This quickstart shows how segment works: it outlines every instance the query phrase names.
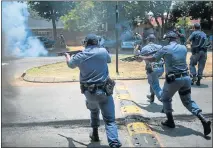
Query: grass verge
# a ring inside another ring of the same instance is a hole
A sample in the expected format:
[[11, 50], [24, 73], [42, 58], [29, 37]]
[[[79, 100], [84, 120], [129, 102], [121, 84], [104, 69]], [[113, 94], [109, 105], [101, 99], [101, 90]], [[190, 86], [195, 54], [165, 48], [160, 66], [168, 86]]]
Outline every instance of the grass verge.
[[[57, 63], [43, 66], [39, 67], [35, 67], [30, 69], [26, 72], [28, 76], [34, 77], [49, 78], [53, 78], [69, 80], [74, 80], [72, 79], [78, 80], [79, 76], [79, 70], [78, 68], [74, 69], [70, 69], [67, 65], [65, 61], [63, 62]], [[140, 78], [146, 78], [145, 63], [143, 62], [140, 63], [135, 61], [131, 62], [126, 62], [119, 60], [119, 74], [116, 73], [116, 60], [114, 54], [112, 57], [112, 63], [108, 64], [109, 68], [110, 76], [115, 79], [118, 78], [122, 78], [126, 79], [131, 78], [131, 79]], [[206, 64], [204, 71], [204, 75], [211, 75], [212, 73], [212, 54], [213, 53], [209, 52]], [[119, 59], [124, 58], [131, 55], [119, 55]], [[187, 58], [187, 63], [189, 63], [189, 58], [190, 60], [191, 53], [188, 53]], [[79, 50], [77, 49], [76, 49], [74, 50]]]

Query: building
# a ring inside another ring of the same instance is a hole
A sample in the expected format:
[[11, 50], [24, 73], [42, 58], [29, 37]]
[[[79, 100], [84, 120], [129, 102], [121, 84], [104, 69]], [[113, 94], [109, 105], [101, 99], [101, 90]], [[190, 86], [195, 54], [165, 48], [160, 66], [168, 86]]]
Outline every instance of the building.
[[[48, 21], [44, 19], [38, 19], [37, 17], [37, 19], [29, 17], [28, 20], [28, 26], [31, 31], [37, 36], [44, 36], [48, 38], [53, 39], [53, 28], [52, 21]], [[59, 22], [56, 22], [56, 29], [57, 33], [59, 33], [63, 32], [64, 25], [63, 24], [61, 21], [57, 21]]]

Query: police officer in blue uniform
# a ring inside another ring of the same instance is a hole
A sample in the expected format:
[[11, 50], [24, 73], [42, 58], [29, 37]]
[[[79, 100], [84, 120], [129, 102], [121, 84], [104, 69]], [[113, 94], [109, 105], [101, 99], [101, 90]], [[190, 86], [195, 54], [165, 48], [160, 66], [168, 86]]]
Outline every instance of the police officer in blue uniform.
[[[206, 34], [202, 31], [199, 29], [201, 29], [200, 24], [196, 23], [195, 22], [194, 27], [195, 31], [190, 35], [187, 41], [188, 42], [192, 42], [191, 49], [192, 54], [190, 58], [190, 72], [192, 79], [192, 86], [196, 81], [196, 85], [200, 86], [200, 80], [202, 79], [203, 71], [205, 67], [205, 65], [207, 58], [207, 48], [206, 44], [207, 38]], [[198, 70], [196, 73], [196, 69], [195, 67], [198, 63]]]
[[173, 113], [172, 104], [172, 98], [174, 94], [178, 91], [181, 100], [183, 104], [192, 114], [196, 116], [200, 119], [204, 129], [204, 136], [208, 135], [211, 131], [211, 121], [208, 120], [203, 116], [202, 111], [194, 101], [192, 100], [191, 95], [191, 80], [189, 75], [186, 61], [187, 51], [186, 47], [177, 43], [177, 34], [172, 31], [167, 33], [168, 34], [164, 37], [169, 40], [169, 45], [165, 46], [154, 55], [153, 56], [139, 57], [143, 60], [154, 61], [164, 58], [165, 63], [166, 79], [164, 85], [161, 99], [163, 103], [164, 112], [166, 113], [167, 119], [165, 122], [162, 122], [162, 125], [172, 128], [175, 128], [175, 124], [173, 118], [172, 111]]
[[118, 138], [118, 134], [117, 127], [115, 121], [115, 108], [113, 99], [112, 95], [114, 86], [115, 86], [115, 82], [109, 78], [109, 74], [108, 67], [107, 63], [111, 63], [111, 58], [109, 54], [106, 49], [99, 46], [98, 42], [99, 38], [94, 34], [89, 34], [85, 39], [84, 43], [86, 48], [81, 52], [74, 55], [71, 58], [69, 54], [66, 54], [66, 58], [67, 64], [71, 69], [78, 67], [80, 70], [80, 80], [81, 92], [85, 95], [86, 99], [86, 107], [90, 110], [91, 122], [91, 126], [93, 129], [92, 133], [90, 134], [90, 138], [94, 141], [99, 141], [98, 128], [100, 124], [99, 113], [100, 115], [100, 109], [105, 123], [106, 133], [108, 141], [110, 147], [121, 147], [121, 144]]
[[[154, 102], [154, 96], [156, 95], [159, 100], [160, 100], [162, 92], [162, 90], [159, 83], [159, 78], [164, 72], [164, 63], [163, 59], [158, 60], [160, 61], [153, 62], [145, 61], [146, 63], [146, 73], [148, 78], [148, 82], [150, 85], [150, 95], [147, 95], [147, 98], [151, 101], [149, 102]], [[154, 35], [155, 34], [151, 34], [146, 37], [147, 45], [142, 48], [141, 49], [139, 53], [141, 55], [152, 55], [156, 52], [162, 48], [162, 46], [154, 43], [156, 38]]]

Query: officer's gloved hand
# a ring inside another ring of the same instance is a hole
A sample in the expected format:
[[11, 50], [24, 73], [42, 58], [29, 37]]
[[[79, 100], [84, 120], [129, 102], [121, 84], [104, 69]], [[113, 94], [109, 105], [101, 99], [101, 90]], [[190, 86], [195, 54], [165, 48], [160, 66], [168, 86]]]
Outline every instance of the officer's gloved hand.
[[134, 54], [135, 56], [139, 56], [140, 54], [140, 49], [139, 51], [136, 47], [134, 50]]

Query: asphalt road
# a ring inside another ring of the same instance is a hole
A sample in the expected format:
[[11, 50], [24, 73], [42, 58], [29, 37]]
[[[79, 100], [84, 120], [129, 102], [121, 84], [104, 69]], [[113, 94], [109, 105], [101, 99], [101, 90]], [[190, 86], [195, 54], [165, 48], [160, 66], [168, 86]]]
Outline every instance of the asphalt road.
[[[100, 129], [101, 143], [90, 143], [88, 136], [90, 130], [89, 126], [89, 113], [85, 106], [84, 97], [80, 92], [79, 83], [50, 84], [36, 84], [24, 82], [18, 79], [14, 80], [14, 78], [20, 77], [23, 71], [34, 66], [38, 66], [42, 64], [46, 64], [63, 60], [63, 57], [57, 58], [52, 57], [50, 58], [44, 57], [46, 58], [34, 58], [16, 59], [8, 61], [3, 61], [4, 65], [2, 65], [2, 146], [17, 146], [21, 147], [28, 146], [44, 146], [73, 147], [74, 145], [77, 147], [83, 147], [106, 146], [107, 144], [103, 123]], [[176, 119], [177, 128], [173, 130], [162, 128], [159, 123], [165, 115], [160, 113], [161, 104], [157, 100], [155, 104], [148, 104], [147, 100], [145, 97], [148, 91], [147, 81], [123, 81], [132, 97], [135, 103], [139, 104], [143, 110], [143, 115], [153, 119], [148, 123], [152, 130], [157, 133], [163, 146], [199, 146], [212, 147], [212, 139], [208, 140], [202, 137], [202, 126], [198, 120], [186, 118], [183, 120]], [[208, 80], [204, 80], [201, 88], [193, 87], [192, 90], [192, 95], [194, 99], [198, 103], [205, 113], [209, 113], [212, 114], [212, 81]], [[127, 147], [132, 145], [130, 138], [126, 129], [122, 122], [119, 125], [119, 135], [124, 147]], [[174, 107], [176, 115], [189, 114], [183, 107], [176, 93], [174, 99]], [[119, 100], [115, 99], [116, 111], [116, 117], [122, 120], [123, 117], [120, 111], [120, 107]], [[162, 79], [161, 84], [164, 83]]]

